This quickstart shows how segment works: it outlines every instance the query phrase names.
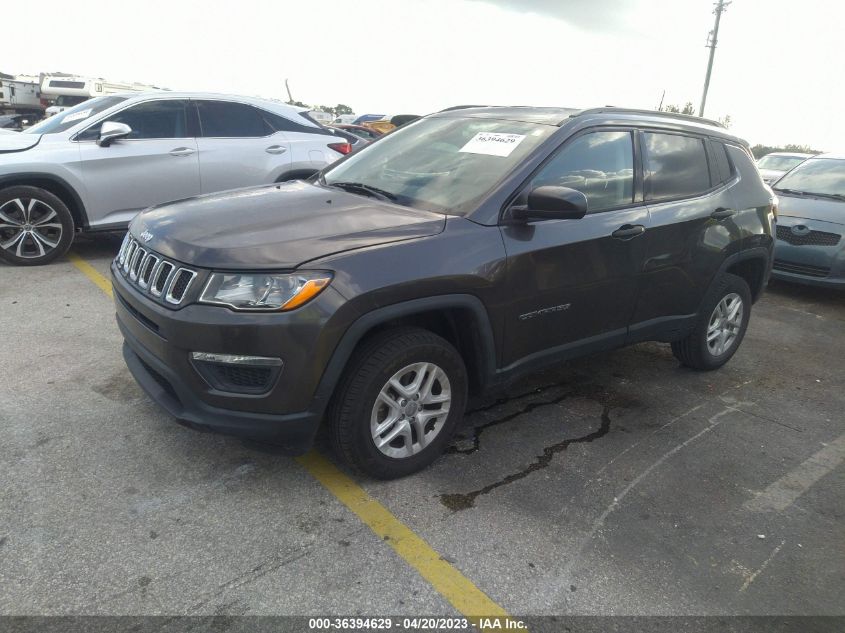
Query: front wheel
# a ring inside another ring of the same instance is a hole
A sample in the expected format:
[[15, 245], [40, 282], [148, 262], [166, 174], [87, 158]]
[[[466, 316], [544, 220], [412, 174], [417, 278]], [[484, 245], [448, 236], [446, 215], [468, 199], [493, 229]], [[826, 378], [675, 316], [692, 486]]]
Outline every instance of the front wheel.
[[448, 341], [428, 331], [415, 328], [402, 328], [377, 335], [363, 345], [351, 361], [329, 410], [329, 428], [333, 448], [346, 461], [359, 470], [375, 478], [388, 479], [406, 476], [427, 466], [442, 453], [464, 412], [467, 388], [466, 370], [460, 355]]
[[694, 331], [683, 340], [672, 343], [672, 352], [682, 364], [698, 370], [712, 370], [721, 367], [734, 355], [743, 339], [748, 325], [752, 303], [750, 289], [744, 279], [726, 272], [713, 286], [705, 298]]
[[0, 191], [0, 260], [17, 265], [37, 265], [49, 263], [66, 252], [69, 248], [73, 238], [74, 224], [71, 214], [66, 205], [55, 195], [41, 188], [29, 186], [14, 186]]

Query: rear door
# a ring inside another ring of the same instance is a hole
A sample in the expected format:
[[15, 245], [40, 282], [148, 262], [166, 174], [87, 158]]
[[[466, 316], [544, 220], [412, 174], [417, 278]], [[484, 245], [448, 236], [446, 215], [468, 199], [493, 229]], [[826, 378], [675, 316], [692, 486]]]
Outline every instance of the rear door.
[[648, 225], [648, 212], [642, 200], [639, 168], [635, 157], [634, 130], [617, 128], [592, 130], [570, 140], [539, 169], [517, 198], [517, 203], [533, 188], [544, 185], [564, 186], [582, 191], [587, 196], [589, 212], [579, 220], [550, 220], [501, 227], [507, 253], [506, 342], [503, 365], [511, 368], [552, 357], [614, 347], [624, 342], [628, 323], [636, 300], [638, 272], [642, 269]]
[[740, 249], [741, 237], [735, 219], [736, 210], [729, 187], [732, 177], [724, 178], [718, 166], [725, 160], [724, 154], [719, 161], [707, 138], [692, 134], [655, 130], [642, 130], [645, 197], [651, 218], [651, 229], [647, 238], [647, 252], [639, 297], [632, 321], [629, 341], [668, 336], [688, 326], [695, 316], [705, 293], [725, 258]]
[[190, 128], [186, 99], [156, 99], [135, 104], [110, 116], [107, 120], [128, 124], [133, 131], [127, 138], [117, 140], [107, 147], [100, 147], [96, 143], [103, 120], [76, 135], [80, 150], [81, 169], [87, 191], [87, 213], [92, 226], [127, 222], [139, 211], [152, 205], [200, 194], [199, 164], [197, 154], [197, 143]]
[[194, 100], [199, 116], [200, 132], [198, 143], [202, 193], [207, 193], [274, 182], [279, 175], [288, 171], [291, 163], [290, 144], [284, 132], [277, 131], [268, 121], [264, 111], [249, 104], [220, 100]]

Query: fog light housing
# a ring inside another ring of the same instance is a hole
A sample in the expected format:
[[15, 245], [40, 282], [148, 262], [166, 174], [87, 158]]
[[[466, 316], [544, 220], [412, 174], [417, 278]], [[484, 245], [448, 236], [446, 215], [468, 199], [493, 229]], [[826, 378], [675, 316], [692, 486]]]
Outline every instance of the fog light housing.
[[201, 377], [215, 390], [233, 393], [254, 395], [268, 392], [275, 383], [282, 370], [284, 364], [281, 358], [234, 354], [227, 354], [203, 352], [192, 352], [190, 356], [192, 364]]

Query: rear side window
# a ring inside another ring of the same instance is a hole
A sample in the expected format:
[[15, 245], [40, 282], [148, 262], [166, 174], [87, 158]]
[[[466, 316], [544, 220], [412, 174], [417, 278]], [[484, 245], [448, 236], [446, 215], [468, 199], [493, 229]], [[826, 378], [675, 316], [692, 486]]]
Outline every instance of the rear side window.
[[202, 137], [231, 138], [262, 137], [274, 132], [265, 121], [260, 111], [252, 106], [233, 102], [215, 101], [197, 101], [196, 103], [199, 115]]
[[133, 129], [128, 139], [156, 139], [187, 138], [186, 101], [182, 100], [157, 100], [139, 103], [115, 114], [87, 129], [78, 136], [78, 140], [94, 140], [98, 138], [101, 126], [105, 121], [123, 123]]
[[645, 188], [647, 200], [655, 201], [698, 196], [711, 188], [710, 177], [705, 146], [703, 139], [683, 135], [644, 132], [645, 151], [644, 164]]
[[306, 133], [331, 135], [333, 132], [321, 126], [317, 127], [310, 126], [300, 123], [278, 114], [261, 109], [261, 115], [273, 132], [281, 131], [284, 132], [301, 132]]
[[711, 141], [711, 145], [713, 149], [713, 153], [715, 157], [715, 162], [718, 175], [716, 179], [720, 182], [726, 182], [732, 178], [732, 169], [725, 145], [723, 143], [716, 141]]
[[627, 205], [633, 202], [634, 163], [631, 132], [625, 131], [599, 131], [585, 134], [570, 142], [548, 162], [532, 180], [530, 189], [547, 185], [562, 186], [581, 191], [587, 197], [589, 213], [606, 210]]

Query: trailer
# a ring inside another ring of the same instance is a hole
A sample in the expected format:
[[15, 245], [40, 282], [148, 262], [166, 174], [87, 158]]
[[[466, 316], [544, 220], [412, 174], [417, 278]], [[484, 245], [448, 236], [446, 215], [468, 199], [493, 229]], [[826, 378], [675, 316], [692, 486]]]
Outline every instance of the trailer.
[[46, 110], [48, 117], [85, 101], [90, 98], [118, 93], [160, 90], [163, 89], [155, 86], [138, 83], [108, 81], [104, 79], [70, 75], [62, 73], [42, 74], [40, 87], [43, 98], [52, 100], [53, 104]]
[[41, 99], [39, 77], [22, 75], [16, 76], [0, 73], [0, 114], [29, 114], [43, 116], [45, 106]]

